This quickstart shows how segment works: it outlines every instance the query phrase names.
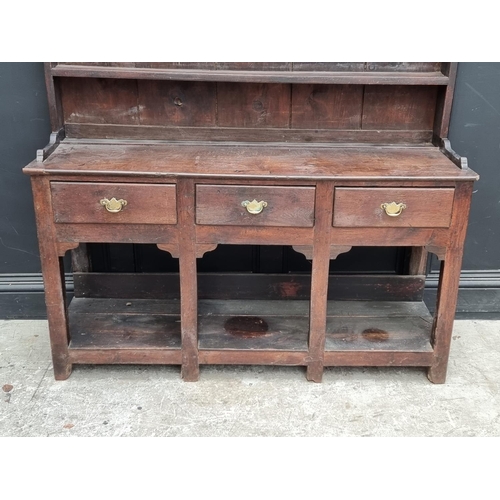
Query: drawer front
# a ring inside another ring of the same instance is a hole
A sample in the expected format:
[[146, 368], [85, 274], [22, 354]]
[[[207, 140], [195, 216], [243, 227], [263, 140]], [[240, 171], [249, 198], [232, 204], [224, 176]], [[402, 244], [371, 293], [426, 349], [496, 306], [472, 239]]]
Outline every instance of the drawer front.
[[175, 224], [177, 220], [176, 199], [176, 184], [167, 184], [98, 183], [74, 182], [51, 182], [51, 191], [55, 223], [104, 223], [139, 224]]
[[268, 226], [295, 227], [313, 227], [314, 221], [315, 187], [305, 187], [217, 185], [197, 185], [196, 192], [196, 223], [202, 225]]
[[451, 218], [454, 195], [454, 188], [336, 188], [334, 206], [333, 225], [339, 227], [416, 227], [420, 228], [449, 227]]

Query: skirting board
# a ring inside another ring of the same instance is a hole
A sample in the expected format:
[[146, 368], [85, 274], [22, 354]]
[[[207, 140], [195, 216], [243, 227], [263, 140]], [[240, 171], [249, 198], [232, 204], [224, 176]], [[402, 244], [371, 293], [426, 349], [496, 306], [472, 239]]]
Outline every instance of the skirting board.
[[[46, 319], [42, 274], [5, 274], [0, 276], [0, 319]], [[464, 271], [461, 276], [457, 312], [457, 319], [500, 319], [500, 271]], [[426, 278], [423, 298], [429, 308], [433, 312], [436, 298], [437, 286], [437, 274], [433, 273]], [[350, 295], [346, 295], [346, 299], [352, 299], [353, 290], [357, 293], [365, 287], [367, 278], [374, 280], [375, 276], [360, 276], [356, 275], [344, 276], [337, 275], [334, 279], [341, 279], [336, 283], [340, 283], [347, 278], [351, 279]], [[66, 281], [68, 298], [73, 297], [73, 278], [72, 274], [66, 274]], [[262, 275], [267, 287], [269, 284], [269, 275]], [[413, 283], [413, 291], [417, 292], [418, 288]], [[290, 275], [285, 275], [287, 279], [294, 278]], [[385, 289], [381, 285], [378, 289]], [[388, 295], [387, 300], [391, 300]], [[391, 276], [387, 278], [395, 278]]]

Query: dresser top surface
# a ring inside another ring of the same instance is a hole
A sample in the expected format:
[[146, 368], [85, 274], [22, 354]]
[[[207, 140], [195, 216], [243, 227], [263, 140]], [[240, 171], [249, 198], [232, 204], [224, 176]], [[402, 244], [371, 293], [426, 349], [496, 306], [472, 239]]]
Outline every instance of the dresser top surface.
[[295, 179], [317, 180], [321, 179], [390, 180], [449, 180], [456, 181], [477, 180], [477, 174], [469, 169], [460, 169], [436, 147], [356, 146], [352, 145], [324, 146], [301, 144], [286, 145], [238, 144], [188, 143], [94, 143], [75, 141], [63, 141], [50, 157], [43, 162], [33, 162], [24, 169], [27, 174], [110, 175], [184, 177]]

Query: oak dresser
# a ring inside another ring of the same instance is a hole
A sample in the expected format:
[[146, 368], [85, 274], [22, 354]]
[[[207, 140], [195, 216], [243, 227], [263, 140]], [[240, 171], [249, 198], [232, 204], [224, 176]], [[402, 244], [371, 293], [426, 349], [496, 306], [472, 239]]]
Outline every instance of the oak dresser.
[[[52, 130], [50, 142], [23, 171], [31, 176], [44, 281], [55, 379], [67, 379], [74, 364], [180, 364], [183, 380], [197, 381], [201, 364], [297, 365], [306, 367], [308, 380], [320, 382], [325, 366], [426, 366], [429, 379], [436, 384], [445, 382], [472, 188], [477, 176], [451, 148], [447, 138], [457, 65], [453, 63], [46, 63], [46, 75]], [[199, 297], [197, 259], [221, 245], [288, 245], [312, 261], [309, 300], [270, 301], [258, 294], [244, 300], [229, 291], [225, 298]], [[441, 264], [436, 310], [433, 317], [422, 300], [329, 300], [329, 267], [332, 260], [358, 246], [397, 246], [412, 249], [405, 274], [424, 278], [428, 251], [437, 255]], [[93, 272], [86, 245], [93, 243], [153, 244], [179, 260], [179, 297], [170, 299], [152, 298], [146, 287], [133, 297], [117, 297], [103, 287], [98, 297], [77, 292], [67, 305], [62, 257], [71, 250], [74, 276]]]

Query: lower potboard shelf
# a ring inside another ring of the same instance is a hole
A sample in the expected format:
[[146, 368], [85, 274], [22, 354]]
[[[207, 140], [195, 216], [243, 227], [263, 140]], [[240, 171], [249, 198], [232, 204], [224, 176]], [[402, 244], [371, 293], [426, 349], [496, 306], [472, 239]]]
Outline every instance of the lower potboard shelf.
[[[69, 307], [70, 356], [74, 362], [91, 363], [135, 363], [156, 364], [181, 363], [181, 339], [180, 302], [175, 300], [117, 299], [74, 298]], [[309, 301], [272, 301], [200, 300], [198, 307], [198, 344], [200, 364], [267, 364], [308, 365]], [[423, 302], [329, 301], [325, 337], [325, 365], [365, 366], [397, 365], [430, 366], [433, 356], [431, 341], [432, 318]]]
[[153, 349], [158, 348], [181, 349], [181, 332], [179, 306], [179, 301], [146, 300], [98, 299], [74, 298], [70, 304], [69, 311], [70, 349]]

